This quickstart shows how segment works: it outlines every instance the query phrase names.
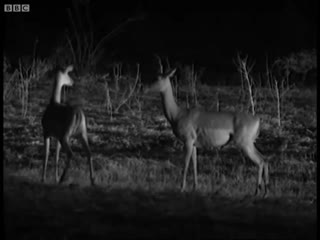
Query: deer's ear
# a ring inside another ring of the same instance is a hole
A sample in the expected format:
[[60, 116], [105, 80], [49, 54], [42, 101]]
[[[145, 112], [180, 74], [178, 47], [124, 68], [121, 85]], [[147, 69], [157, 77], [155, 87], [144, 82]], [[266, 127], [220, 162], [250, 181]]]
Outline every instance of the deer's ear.
[[168, 72], [167, 77], [171, 78], [175, 73], [176, 72], [176, 68], [172, 69], [172, 70]]
[[65, 72], [66, 74], [72, 71], [73, 71], [73, 65], [69, 65], [66, 69]]

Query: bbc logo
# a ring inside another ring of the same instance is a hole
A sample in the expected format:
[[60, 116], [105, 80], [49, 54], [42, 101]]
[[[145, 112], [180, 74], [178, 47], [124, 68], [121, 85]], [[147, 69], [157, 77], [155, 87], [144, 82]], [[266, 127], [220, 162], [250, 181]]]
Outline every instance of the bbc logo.
[[28, 4], [4, 4], [4, 12], [30, 12], [30, 5]]

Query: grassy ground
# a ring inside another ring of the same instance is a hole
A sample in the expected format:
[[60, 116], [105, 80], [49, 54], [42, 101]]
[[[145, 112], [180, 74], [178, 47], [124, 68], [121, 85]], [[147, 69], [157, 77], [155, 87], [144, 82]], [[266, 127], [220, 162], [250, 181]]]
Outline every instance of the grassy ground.
[[252, 197], [232, 198], [223, 197], [216, 194], [198, 192], [183, 193], [173, 190], [160, 191], [156, 190], [135, 189], [128, 187], [110, 188], [98, 187], [59, 186], [52, 184], [41, 184], [25, 178], [12, 176], [8, 173], [5, 177], [4, 187], [5, 195], [4, 201], [5, 211], [5, 228], [8, 239], [53, 239], [106, 238], [117, 239], [140, 238], [153, 239], [173, 237], [183, 240], [187, 237], [226, 238], [270, 238], [291, 239], [300, 238], [315, 239], [316, 225], [316, 217], [315, 204], [308, 204], [295, 198], [273, 198], [265, 200], [256, 200]]
[[[257, 167], [243, 156], [235, 147], [229, 146], [219, 151], [213, 150], [198, 150], [198, 165], [199, 191], [192, 192], [192, 171], [188, 176], [188, 193], [179, 193], [182, 179], [182, 145], [175, 138], [163, 115], [159, 96], [145, 96], [140, 99], [140, 105], [133, 101], [130, 109], [125, 107], [111, 119], [104, 105], [105, 95], [103, 83], [92, 78], [67, 93], [72, 96], [84, 96], [82, 102], [88, 121], [88, 129], [97, 180], [97, 187], [89, 187], [89, 173], [84, 153], [76, 139], [71, 142], [76, 157], [66, 183], [61, 186], [54, 184], [54, 163], [53, 158], [55, 146], [52, 146], [51, 156], [48, 167], [48, 183], [40, 184], [40, 178], [44, 156], [42, 134], [40, 123], [41, 115], [49, 99], [52, 81], [42, 78], [32, 86], [30, 94], [30, 107], [28, 116], [23, 119], [20, 115], [20, 104], [16, 97], [4, 103], [4, 182], [5, 228], [8, 238], [39, 239], [58, 239], [99, 238], [110, 236], [115, 238], [196, 237], [210, 237], [214, 236], [236, 238], [240, 237], [291, 238], [302, 237], [315, 238], [316, 226], [316, 100], [316, 92], [311, 90], [292, 90], [283, 104], [282, 120], [283, 126], [280, 135], [276, 125], [275, 105], [266, 90], [261, 90], [256, 111], [262, 117], [262, 130], [256, 146], [267, 156], [270, 167], [271, 194], [269, 199], [263, 200], [252, 197], [256, 183]], [[239, 89], [223, 87], [218, 88], [204, 86], [199, 88], [200, 104], [214, 110], [216, 105], [215, 94], [219, 91], [220, 110], [247, 110], [246, 99], [240, 99]], [[186, 100], [182, 93], [178, 103], [184, 106]], [[65, 156], [61, 154], [60, 173], [63, 169]], [[287, 147], [283, 148], [284, 138], [287, 142]]]

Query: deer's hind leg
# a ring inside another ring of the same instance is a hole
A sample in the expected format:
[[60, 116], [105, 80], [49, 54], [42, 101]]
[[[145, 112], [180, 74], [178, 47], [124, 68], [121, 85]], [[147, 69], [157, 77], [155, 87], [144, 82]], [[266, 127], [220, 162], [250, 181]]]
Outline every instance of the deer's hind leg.
[[45, 182], [46, 181], [46, 177], [47, 165], [49, 156], [50, 148], [50, 138], [46, 136], [44, 138], [44, 144], [45, 154], [45, 158], [43, 162], [43, 167], [42, 182]]
[[64, 182], [66, 176], [70, 166], [71, 160], [73, 157], [73, 153], [70, 147], [70, 144], [69, 137], [64, 137], [61, 141], [62, 146], [65, 151], [66, 151], [67, 155], [67, 160], [65, 168], [60, 178], [59, 184], [60, 182], [60, 184]]
[[253, 143], [249, 143], [251, 144], [243, 145], [241, 147], [245, 153], [258, 167], [258, 178], [256, 190], [255, 195], [257, 195], [260, 193], [262, 186], [262, 175], [264, 172], [265, 188], [265, 192], [264, 196], [266, 197], [268, 194], [269, 177], [268, 176], [268, 167], [267, 163], [263, 160], [262, 156], [255, 147]]
[[56, 183], [60, 182], [59, 181], [59, 177], [58, 172], [59, 174], [59, 168], [58, 164], [59, 162], [59, 157], [61, 148], [61, 144], [59, 140], [57, 140], [56, 152], [55, 167], [55, 175]]
[[87, 154], [87, 158], [90, 174], [90, 179], [92, 187], [94, 185], [95, 185], [94, 171], [93, 168], [92, 156], [90, 148], [88, 143], [88, 139], [86, 131], [83, 131], [80, 138], [83, 146], [84, 147]]

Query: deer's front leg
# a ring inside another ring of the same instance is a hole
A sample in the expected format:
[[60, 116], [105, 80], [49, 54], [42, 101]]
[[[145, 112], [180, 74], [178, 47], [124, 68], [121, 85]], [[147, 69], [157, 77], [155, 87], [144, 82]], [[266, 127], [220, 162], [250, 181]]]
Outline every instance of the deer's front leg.
[[197, 190], [198, 186], [197, 175], [197, 150], [195, 146], [193, 147], [192, 156], [193, 163], [194, 175], [194, 190]]
[[193, 142], [189, 141], [190, 142], [186, 142], [184, 146], [184, 151], [185, 155], [184, 159], [185, 161], [185, 165], [183, 175], [183, 181], [182, 185], [181, 192], [185, 191], [186, 183], [186, 178], [189, 165], [191, 157], [193, 150]]

